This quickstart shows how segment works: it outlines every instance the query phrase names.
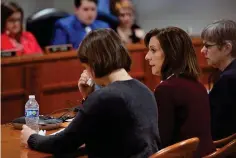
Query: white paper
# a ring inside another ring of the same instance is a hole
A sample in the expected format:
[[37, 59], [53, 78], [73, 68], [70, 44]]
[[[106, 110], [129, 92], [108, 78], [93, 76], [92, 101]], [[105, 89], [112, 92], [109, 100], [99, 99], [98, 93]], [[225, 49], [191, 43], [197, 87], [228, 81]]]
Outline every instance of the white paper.
[[40, 135], [45, 136], [46, 134], [46, 130], [41, 130], [37, 133]]
[[71, 119], [64, 120], [67, 122], [73, 122], [71, 121], [75, 118], [71, 118]]

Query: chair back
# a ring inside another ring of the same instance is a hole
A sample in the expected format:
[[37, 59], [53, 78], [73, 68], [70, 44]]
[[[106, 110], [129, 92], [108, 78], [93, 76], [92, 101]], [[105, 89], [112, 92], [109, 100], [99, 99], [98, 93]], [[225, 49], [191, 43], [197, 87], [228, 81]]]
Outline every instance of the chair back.
[[221, 148], [219, 148], [214, 152], [202, 158], [223, 158], [227, 157], [232, 158], [230, 157], [235, 158], [236, 156], [236, 139], [233, 140]]
[[197, 137], [193, 137], [195, 138], [188, 139], [175, 144], [167, 147], [159, 151], [151, 156], [150, 158], [190, 158], [194, 157], [196, 151], [199, 143], [199, 139]]
[[235, 139], [236, 139], [236, 133], [233, 134], [225, 138], [218, 140], [214, 141], [214, 145], [218, 148], [219, 148], [226, 145], [227, 144]]
[[63, 18], [69, 16], [69, 13], [63, 11], [58, 9], [52, 8], [47, 8], [33, 14], [27, 18], [26, 26], [26, 30], [32, 33], [36, 38], [38, 42], [42, 49], [43, 48], [51, 44], [51, 41], [53, 37], [54, 31], [54, 25], [57, 20], [61, 18]]

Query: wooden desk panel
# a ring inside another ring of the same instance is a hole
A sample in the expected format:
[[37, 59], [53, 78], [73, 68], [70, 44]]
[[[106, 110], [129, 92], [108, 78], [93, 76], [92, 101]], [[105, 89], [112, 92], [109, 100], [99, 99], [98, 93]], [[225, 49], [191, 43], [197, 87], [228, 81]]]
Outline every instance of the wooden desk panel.
[[[47, 114], [52, 112], [58, 109], [71, 107], [72, 105], [67, 103], [68, 101], [79, 102], [82, 98], [78, 90], [78, 80], [83, 70], [79, 61], [77, 55], [75, 51], [60, 53], [51, 54], [47, 54], [39, 56], [29, 56], [8, 58], [2, 59], [2, 76], [4, 76], [2, 80], [3, 87], [2, 90], [2, 123], [11, 122], [13, 119], [24, 115], [24, 107], [25, 103], [28, 99], [28, 95], [32, 94], [36, 94], [36, 99], [40, 105], [40, 114]], [[144, 67], [144, 52], [146, 52], [146, 48], [142, 45], [138, 45], [137, 48], [130, 47], [130, 53], [133, 60], [132, 66], [130, 74], [135, 78], [144, 81], [145, 72]], [[13, 112], [10, 111], [14, 108]]]
[[68, 59], [62, 59], [58, 60], [46, 61], [45, 62], [41, 64], [41, 73], [40, 80], [42, 84], [41, 83], [40, 92], [40, 104], [44, 106], [40, 106], [40, 110], [42, 114], [49, 113], [57, 109], [68, 107], [72, 106], [67, 104], [68, 99], [69, 100], [75, 101], [77, 100], [81, 100], [82, 98], [79, 92], [78, 87], [78, 80], [83, 70], [77, 58], [75, 53], [74, 52], [75, 57]]
[[[77, 86], [78, 80], [83, 69], [78, 59], [75, 51], [71, 51], [69, 52], [48, 54], [42, 55], [7, 58], [1, 59], [2, 73], [2, 98], [1, 102], [2, 112], [2, 119], [1, 123], [9, 122], [18, 117], [24, 115], [24, 107], [25, 103], [28, 99], [28, 95], [35, 94], [36, 98], [40, 105], [40, 114], [48, 114], [58, 109], [72, 107], [68, 104], [68, 100], [75, 102], [82, 99]], [[137, 78], [145, 84], [152, 90], [155, 88], [160, 81], [160, 78], [152, 75], [150, 67], [144, 58], [148, 50], [144, 45], [138, 44], [127, 46], [132, 59], [132, 64], [130, 73], [132, 77]], [[204, 58], [200, 55], [201, 41], [193, 41], [201, 67], [204, 73], [201, 81], [205, 84], [207, 83], [206, 79], [209, 73], [209, 69], [206, 65]]]
[[40, 114], [47, 114], [57, 109], [68, 107], [71, 107], [66, 104], [66, 100], [74, 100], [81, 99], [77, 86], [77, 82], [80, 74], [83, 70], [78, 60], [75, 52], [68, 52], [64, 53], [52, 54], [40, 56], [17, 57], [6, 59], [2, 59], [2, 98], [1, 102], [2, 110], [2, 119], [1, 123], [11, 122], [13, 119], [24, 115], [24, 105], [28, 99], [28, 95], [32, 94], [36, 94], [36, 99], [40, 105]]
[[3, 68], [2, 66], [2, 75], [1, 82], [2, 80], [1, 87], [2, 90], [1, 95], [2, 99], [1, 100], [1, 118], [2, 122], [6, 122], [8, 119], [12, 119], [11, 115], [12, 116], [18, 117], [22, 116], [22, 112], [24, 115], [24, 108], [18, 105], [23, 105], [25, 101], [25, 93], [26, 95], [25, 86], [26, 81], [25, 78], [25, 71], [24, 67], [20, 66], [16, 66], [10, 65], [10, 66]]

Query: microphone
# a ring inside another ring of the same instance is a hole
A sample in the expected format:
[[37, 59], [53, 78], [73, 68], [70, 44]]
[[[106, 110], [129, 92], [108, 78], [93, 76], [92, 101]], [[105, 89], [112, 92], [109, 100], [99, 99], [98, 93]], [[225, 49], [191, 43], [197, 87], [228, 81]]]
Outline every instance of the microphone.
[[[58, 119], [54, 118], [41, 115], [39, 117], [39, 123], [38, 121], [39, 129], [48, 130], [50, 130], [60, 128], [61, 124], [63, 121], [60, 119]], [[12, 124], [15, 129], [22, 129], [22, 127], [25, 123], [26, 125], [25, 118], [24, 116], [22, 117], [17, 118], [12, 121]]]

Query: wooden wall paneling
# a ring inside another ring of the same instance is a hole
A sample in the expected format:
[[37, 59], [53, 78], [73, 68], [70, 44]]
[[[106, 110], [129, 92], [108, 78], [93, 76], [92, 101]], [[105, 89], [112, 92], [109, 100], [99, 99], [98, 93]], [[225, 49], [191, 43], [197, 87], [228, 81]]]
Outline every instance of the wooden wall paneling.
[[144, 56], [145, 56], [144, 52], [140, 51], [142, 52], [137, 51], [137, 52], [134, 51], [129, 54], [131, 54], [132, 62], [130, 74], [131, 76], [141, 81], [144, 81], [145, 74], [144, 73]]
[[[78, 80], [83, 69], [78, 59], [75, 51], [68, 51], [70, 52], [47, 54], [37, 56], [17, 57], [1, 59], [2, 73], [2, 89], [1, 93], [2, 97], [1, 103], [2, 103], [2, 123], [10, 122], [15, 118], [24, 115], [24, 107], [25, 103], [28, 99], [28, 95], [35, 94], [36, 98], [40, 105], [40, 114], [48, 114], [58, 109], [70, 107], [74, 105], [80, 104], [81, 96], [78, 89]], [[160, 77], [152, 75], [151, 68], [145, 58], [145, 56], [148, 50], [143, 44], [136, 44], [134, 45], [128, 45], [127, 48], [129, 50], [132, 60], [132, 64], [130, 72], [131, 76], [141, 81], [149, 87], [153, 91], [160, 82]], [[200, 51], [202, 44], [200, 40], [193, 40], [194, 49], [196, 50], [198, 61], [203, 72], [200, 79], [203, 84], [207, 83], [208, 76], [212, 69], [208, 67], [204, 58], [200, 53]]]
[[27, 64], [25, 67], [25, 81], [26, 97], [25, 99], [27, 102], [29, 94], [30, 95], [35, 95], [35, 97], [36, 101], [40, 104], [42, 98], [41, 91], [41, 83], [42, 65], [38, 63], [31, 64]]
[[24, 69], [23, 65], [19, 64], [14, 64], [10, 65], [6, 65], [2, 66], [1, 73], [2, 73], [1, 78], [1, 123], [5, 123], [10, 121], [15, 118], [20, 117], [23, 112], [24, 114], [24, 108], [23, 108], [25, 100], [24, 98], [25, 96], [25, 84]]
[[41, 102], [42, 106], [42, 114], [47, 114], [52, 112], [58, 109], [67, 108], [74, 106], [74, 104], [69, 104], [74, 101], [78, 105], [82, 98], [79, 92], [78, 87], [78, 80], [83, 70], [83, 69], [77, 57], [75, 55], [75, 57], [68, 59], [64, 59], [47, 62], [44, 63], [42, 67], [43, 71], [42, 76], [42, 89], [43, 101]]

